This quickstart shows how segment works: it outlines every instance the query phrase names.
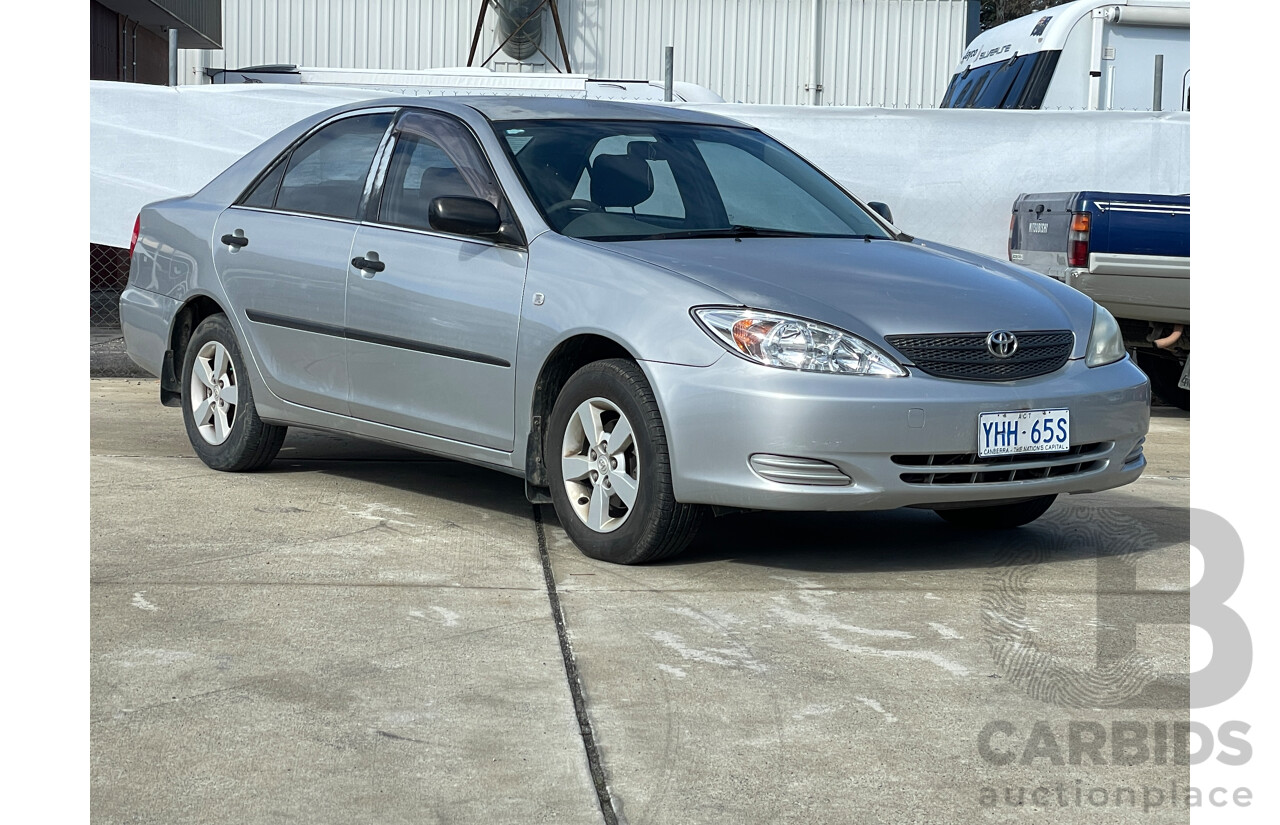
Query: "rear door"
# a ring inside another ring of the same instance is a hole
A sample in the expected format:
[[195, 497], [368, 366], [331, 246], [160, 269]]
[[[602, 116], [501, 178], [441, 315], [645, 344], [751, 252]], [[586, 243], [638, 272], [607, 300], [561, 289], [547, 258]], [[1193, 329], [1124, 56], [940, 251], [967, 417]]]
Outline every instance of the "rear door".
[[348, 359], [351, 415], [367, 420], [504, 451], [513, 450], [516, 346], [528, 256], [526, 249], [479, 238], [454, 235], [431, 229], [427, 209], [435, 196], [478, 197], [493, 203], [510, 226], [516, 221], [478, 142], [462, 122], [440, 113], [407, 112], [395, 127], [379, 193], [355, 239], [352, 256], [377, 261], [379, 270], [350, 267], [346, 276]]
[[361, 209], [367, 201], [371, 166], [391, 123], [394, 109], [342, 117], [327, 123], [283, 155], [238, 203], [221, 214], [215, 229], [214, 265], [270, 391], [295, 404], [346, 414], [348, 390], [344, 321], [346, 277]]

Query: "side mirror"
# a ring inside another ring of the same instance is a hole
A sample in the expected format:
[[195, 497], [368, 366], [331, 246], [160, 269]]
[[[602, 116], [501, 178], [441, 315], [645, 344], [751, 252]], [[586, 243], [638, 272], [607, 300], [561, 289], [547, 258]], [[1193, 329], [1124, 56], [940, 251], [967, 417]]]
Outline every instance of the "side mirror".
[[892, 224], [893, 222], [892, 212], [890, 208], [886, 203], [880, 202], [868, 202], [868, 206], [887, 221]]
[[429, 220], [431, 228], [442, 232], [470, 236], [484, 236], [491, 237], [498, 234], [502, 224], [500, 215], [496, 207], [488, 201], [472, 197], [437, 197], [431, 201], [429, 209]]

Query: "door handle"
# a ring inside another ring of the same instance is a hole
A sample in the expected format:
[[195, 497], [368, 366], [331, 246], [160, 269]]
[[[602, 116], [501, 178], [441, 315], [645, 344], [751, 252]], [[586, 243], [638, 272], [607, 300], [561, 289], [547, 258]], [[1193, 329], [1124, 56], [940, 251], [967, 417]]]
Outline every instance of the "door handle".
[[351, 262], [354, 267], [361, 270], [365, 270], [375, 272], [382, 272], [385, 268], [385, 264], [376, 258], [370, 259], [363, 257], [354, 257]]
[[241, 248], [248, 244], [248, 238], [243, 235], [242, 231], [237, 230], [238, 234], [226, 234], [221, 237], [221, 242], [230, 246]]

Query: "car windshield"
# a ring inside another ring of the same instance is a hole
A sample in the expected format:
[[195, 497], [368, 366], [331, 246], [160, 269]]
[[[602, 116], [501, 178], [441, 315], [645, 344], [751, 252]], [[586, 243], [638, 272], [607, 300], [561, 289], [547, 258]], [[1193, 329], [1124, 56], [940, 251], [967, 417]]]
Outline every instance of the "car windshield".
[[495, 129], [510, 153], [529, 193], [552, 228], [571, 237], [603, 241], [719, 237], [847, 237], [886, 239], [894, 236], [822, 173], [775, 140], [753, 129], [654, 121], [533, 120], [495, 122]]

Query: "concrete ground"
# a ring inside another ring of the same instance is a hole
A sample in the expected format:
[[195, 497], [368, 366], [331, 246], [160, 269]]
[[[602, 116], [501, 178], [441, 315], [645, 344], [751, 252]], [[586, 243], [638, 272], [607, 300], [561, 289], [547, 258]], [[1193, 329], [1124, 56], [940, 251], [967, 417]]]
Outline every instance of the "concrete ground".
[[150, 378], [150, 375], [132, 361], [127, 354], [122, 333], [118, 324], [112, 325], [90, 327], [90, 377], [95, 378], [117, 378], [121, 377]]
[[91, 808], [94, 822], [271, 823], [619, 822], [648, 823], [1184, 822], [1188, 767], [1178, 764], [1176, 725], [1187, 720], [1185, 684], [1158, 675], [1189, 671], [1189, 418], [1179, 410], [1155, 409], [1144, 478], [1121, 490], [1062, 499], [1033, 526], [995, 536], [960, 532], [925, 511], [854, 514], [747, 514], [711, 520], [690, 552], [666, 564], [626, 569], [588, 560], [569, 543], [550, 510], [525, 503], [521, 481], [497, 473], [328, 435], [292, 431], [279, 458], [265, 473], [216, 474], [193, 457], [178, 410], [161, 406], [152, 380], [91, 380]]

